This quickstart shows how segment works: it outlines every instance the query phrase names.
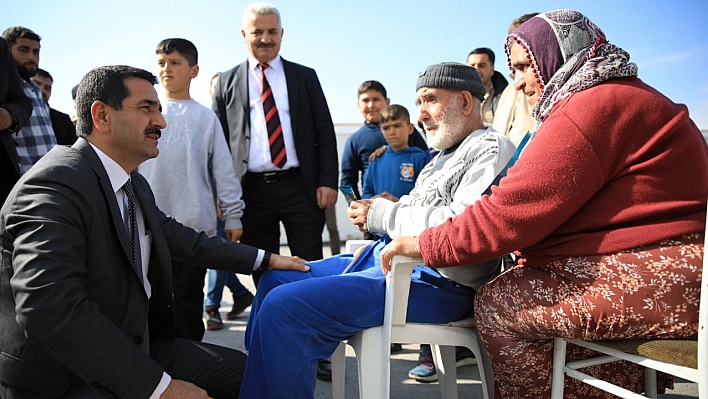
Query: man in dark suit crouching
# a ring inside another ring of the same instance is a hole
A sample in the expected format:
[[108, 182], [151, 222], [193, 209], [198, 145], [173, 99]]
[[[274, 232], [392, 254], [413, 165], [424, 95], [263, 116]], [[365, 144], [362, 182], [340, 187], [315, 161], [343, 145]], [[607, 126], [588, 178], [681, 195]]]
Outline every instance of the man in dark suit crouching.
[[141, 162], [157, 156], [160, 131], [165, 125], [154, 86], [157, 78], [147, 71], [125, 66], [111, 66], [94, 69], [81, 80], [76, 100], [78, 141], [71, 147], [55, 147], [18, 181], [0, 212], [0, 397], [9, 399], [58, 397], [77, 398], [236, 398], [240, 389], [246, 356], [239, 351], [176, 338], [170, 259], [193, 265], [249, 274], [257, 268], [307, 270], [301, 259], [277, 256], [266, 251], [198, 233], [160, 212], [146, 179], [134, 171]]

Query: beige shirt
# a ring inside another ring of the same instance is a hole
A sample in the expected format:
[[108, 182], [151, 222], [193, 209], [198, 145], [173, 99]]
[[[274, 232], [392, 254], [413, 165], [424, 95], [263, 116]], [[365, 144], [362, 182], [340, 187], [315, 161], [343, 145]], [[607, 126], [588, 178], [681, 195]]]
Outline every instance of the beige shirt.
[[493, 100], [495, 93], [493, 85], [490, 90], [486, 94], [484, 100], [481, 105], [482, 119], [485, 127], [492, 126], [494, 117], [493, 104]]
[[525, 134], [533, 129], [535, 121], [531, 115], [531, 108], [528, 104], [526, 96], [520, 91], [515, 90], [512, 83], [505, 88], [505, 89], [500, 97], [496, 112], [494, 116], [493, 129], [506, 136], [517, 146], [523, 138]]

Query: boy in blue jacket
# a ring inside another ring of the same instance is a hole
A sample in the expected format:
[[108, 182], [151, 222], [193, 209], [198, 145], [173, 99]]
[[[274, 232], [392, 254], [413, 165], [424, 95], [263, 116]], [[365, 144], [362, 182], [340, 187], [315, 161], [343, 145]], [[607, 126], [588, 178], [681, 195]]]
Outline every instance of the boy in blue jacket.
[[400, 197], [409, 193], [414, 186], [416, 178], [427, 162], [428, 156], [424, 151], [417, 147], [409, 147], [409, 137], [414, 131], [414, 126], [410, 121], [409, 111], [403, 106], [395, 104], [386, 107], [381, 112], [379, 119], [379, 124], [387, 145], [386, 151], [379, 157], [370, 163], [364, 178], [363, 193], [363, 198], [383, 197], [396, 203]]

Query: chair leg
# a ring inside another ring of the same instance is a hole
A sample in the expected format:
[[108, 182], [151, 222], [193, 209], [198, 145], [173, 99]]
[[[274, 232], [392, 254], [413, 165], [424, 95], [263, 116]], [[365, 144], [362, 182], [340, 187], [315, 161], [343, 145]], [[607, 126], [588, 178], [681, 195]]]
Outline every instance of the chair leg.
[[390, 340], [384, 339], [384, 334], [383, 327], [373, 327], [358, 333], [351, 339], [348, 342], [354, 349], [357, 355], [359, 379], [359, 391], [361, 399], [368, 399], [372, 398], [389, 399], [390, 395]]
[[330, 358], [332, 370], [332, 399], [345, 399], [345, 384], [346, 342], [341, 342]]
[[[491, 360], [484, 346], [478, 331], [475, 326], [475, 331], [477, 335], [477, 348], [470, 348], [474, 353], [478, 361], [478, 368], [482, 385], [484, 399], [495, 399], [494, 388], [495, 387], [493, 368]], [[478, 349], [479, 353], [474, 352]]]
[[555, 338], [553, 346], [552, 382], [551, 393], [551, 399], [563, 399], [564, 387], [566, 349], [567, 341], [563, 338]]
[[431, 345], [434, 363], [436, 368], [439, 385], [441, 392], [441, 397], [444, 399], [457, 399], [457, 377], [456, 362], [455, 347], [451, 346]]
[[650, 368], [644, 367], [645, 381], [645, 396], [651, 399], [657, 399], [658, 392], [657, 385], [657, 374], [656, 370]]

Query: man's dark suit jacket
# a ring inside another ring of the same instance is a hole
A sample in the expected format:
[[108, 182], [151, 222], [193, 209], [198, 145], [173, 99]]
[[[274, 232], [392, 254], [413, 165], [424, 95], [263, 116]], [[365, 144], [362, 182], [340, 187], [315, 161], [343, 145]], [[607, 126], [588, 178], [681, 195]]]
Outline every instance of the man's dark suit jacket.
[[[292, 130], [298, 159], [304, 182], [312, 199], [316, 202], [316, 188], [322, 186], [336, 189], [338, 182], [338, 161], [335, 132], [326, 100], [316, 73], [312, 68], [287, 61], [282, 59], [287, 84]], [[248, 80], [248, 60], [232, 69], [220, 75], [215, 91], [213, 107], [219, 118], [231, 150], [237, 176], [241, 179], [247, 170], [250, 141], [250, 114]]]
[[148, 275], [153, 294], [149, 301], [132, 262], [131, 246], [109, 178], [98, 156], [85, 139], [79, 139], [73, 147], [56, 146], [20, 179], [0, 213], [1, 254], [0, 263], [0, 380], [3, 384], [36, 392], [42, 397], [60, 397], [78, 377], [104, 397], [148, 398], [160, 380], [164, 368], [141, 352], [140, 346], [149, 309], [150, 339], [174, 337], [175, 324], [170, 258], [195, 266], [222, 269], [250, 275], [258, 249], [198, 233], [167, 216], [157, 208], [153, 194], [146, 180], [135, 171], [131, 175], [137, 200], [142, 210], [146, 229], [153, 235]]
[[54, 133], [57, 140], [57, 144], [62, 145], [73, 145], [77, 139], [75, 126], [69, 115], [57, 110], [50, 108], [50, 116]]
[[[28, 125], [32, 110], [31, 100], [24, 93], [14, 60], [4, 39], [0, 38], [0, 106], [14, 114], [18, 121], [18, 128]], [[19, 162], [12, 134], [6, 129], [0, 131], [0, 177], [0, 206], [20, 176]]]

